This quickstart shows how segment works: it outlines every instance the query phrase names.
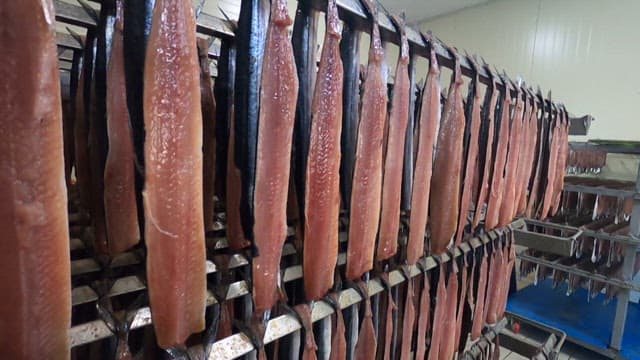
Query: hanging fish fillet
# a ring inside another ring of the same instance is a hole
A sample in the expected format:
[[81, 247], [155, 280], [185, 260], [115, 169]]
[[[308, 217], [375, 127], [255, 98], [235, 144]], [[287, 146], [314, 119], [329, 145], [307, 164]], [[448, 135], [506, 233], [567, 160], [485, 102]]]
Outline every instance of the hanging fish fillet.
[[515, 263], [516, 255], [515, 250], [515, 246], [513, 240], [514, 233], [510, 232], [508, 236], [510, 237], [508, 249], [505, 255], [505, 263], [502, 283], [503, 285], [501, 290], [500, 300], [498, 304], [497, 311], [497, 320], [502, 318], [506, 309], [508, 295], [510, 286], [511, 276]]
[[392, 102], [388, 122], [388, 132], [384, 162], [382, 198], [380, 221], [380, 231], [376, 254], [376, 260], [386, 260], [397, 253], [399, 227], [403, 169], [406, 131], [409, 118], [410, 82], [408, 69], [409, 61], [409, 46], [402, 20], [394, 18], [394, 22], [399, 30], [401, 37], [401, 46], [395, 73]]
[[303, 352], [300, 360], [317, 360], [316, 352], [318, 348], [315, 342], [313, 331], [313, 325], [311, 313], [311, 309], [308, 304], [300, 304], [293, 309], [301, 320], [304, 331], [304, 337]]
[[485, 318], [484, 311], [488, 275], [488, 266], [487, 259], [489, 255], [487, 254], [485, 248], [481, 261], [479, 273], [475, 305], [473, 312], [473, 319], [470, 339], [474, 341], [480, 337]]
[[499, 220], [499, 213], [503, 198], [504, 174], [505, 165], [507, 158], [507, 153], [510, 130], [511, 98], [509, 86], [506, 81], [504, 81], [506, 89], [501, 107], [501, 118], [499, 124], [499, 132], [493, 136], [497, 138], [497, 145], [495, 150], [494, 165], [490, 182], [489, 194], [487, 204], [487, 210], [485, 218], [485, 227], [486, 231], [494, 229], [497, 225]]
[[387, 289], [387, 295], [386, 312], [384, 324], [384, 332], [383, 355], [383, 359], [390, 359], [392, 352], [392, 346], [394, 323], [394, 312], [397, 312], [397, 307], [395, 303], [393, 298], [391, 289], [388, 282], [388, 273], [381, 274], [381, 279], [385, 285]]
[[84, 50], [83, 63], [78, 82], [78, 89], [75, 99], [74, 143], [75, 149], [75, 174], [80, 195], [80, 202], [85, 211], [89, 211], [89, 189], [90, 179], [88, 149], [88, 117], [87, 119], [88, 110], [85, 105], [87, 100], [90, 72], [92, 65], [91, 59], [93, 55], [89, 44], [92, 44], [88, 35], [86, 43], [88, 48]]
[[355, 166], [353, 176], [350, 213], [348, 251], [347, 256], [346, 275], [348, 279], [353, 280], [357, 279], [372, 268], [380, 215], [382, 180], [382, 150], [383, 132], [387, 103], [387, 87], [382, 75], [382, 63], [384, 59], [384, 51], [382, 47], [377, 20], [377, 15], [374, 15], [372, 35], [366, 77], [363, 84], [362, 104], [358, 129]]
[[553, 200], [553, 207], [550, 215], [554, 215], [557, 213], [560, 203], [561, 195], [563, 191], [567, 159], [569, 149], [568, 140], [568, 130], [569, 122], [568, 115], [565, 108], [563, 107], [559, 108], [560, 113], [561, 123], [559, 131], [560, 135], [558, 147], [559, 154], [557, 164]]
[[523, 161], [524, 165], [524, 170], [521, 182], [518, 203], [519, 203], [516, 215], [524, 215], [526, 210], [527, 205], [530, 194], [528, 190], [533, 181], [532, 176], [534, 175], [536, 150], [538, 146], [538, 120], [537, 122], [538, 105], [534, 95], [530, 94], [531, 98], [530, 100], [531, 108], [527, 133], [529, 134], [529, 142], [526, 147], [527, 151], [527, 155]]
[[555, 180], [557, 172], [558, 158], [558, 154], [561, 140], [560, 127], [561, 129], [560, 119], [557, 112], [552, 124], [549, 158], [547, 175], [546, 180], [546, 184], [542, 201], [542, 210], [540, 216], [541, 220], [547, 218], [553, 207], [553, 200], [555, 188]]
[[488, 193], [490, 189], [490, 183], [492, 172], [492, 166], [495, 160], [493, 152], [494, 144], [495, 112], [499, 94], [497, 87], [497, 77], [486, 67], [491, 77], [491, 83], [488, 87], [485, 93], [485, 98], [483, 106], [482, 118], [487, 127], [486, 142], [484, 145], [484, 165], [481, 176], [480, 189], [477, 200], [472, 227], [473, 229], [477, 228], [482, 218], [483, 210], [487, 200]]
[[104, 200], [105, 216], [107, 228], [109, 253], [114, 255], [125, 251], [138, 243], [140, 239], [136, 199], [134, 166], [135, 156], [133, 145], [127, 105], [123, 45], [123, 6], [122, 1], [117, 1], [116, 20], [113, 36], [112, 48], [107, 70], [107, 128], [109, 145], [104, 174]]
[[524, 111], [524, 102], [522, 98], [521, 88], [519, 86], [517, 90], [515, 111], [511, 126], [507, 160], [504, 171], [504, 187], [502, 200], [500, 206], [498, 226], [503, 227], [507, 225], [512, 219], [515, 212], [516, 190], [517, 178], [518, 162], [522, 141], [522, 134]]
[[423, 276], [424, 282], [420, 297], [418, 320], [416, 337], [417, 341], [415, 356], [416, 359], [424, 359], [426, 352], [426, 339], [429, 327], [430, 317], [430, 307], [431, 303], [430, 294], [430, 285], [428, 276], [425, 272]]
[[375, 359], [376, 349], [376, 337], [375, 330], [373, 326], [371, 306], [369, 297], [366, 291], [367, 286], [364, 284], [361, 285], [362, 292], [365, 298], [362, 303], [365, 308], [362, 323], [355, 348], [355, 360], [371, 360]]
[[67, 198], [64, 169], [61, 94], [56, 46], [54, 6], [50, 0], [30, 1], [5, 1], [0, 4], [0, 46], [3, 52], [0, 62], [0, 87], [2, 91], [0, 98], [0, 168], [0, 229], [3, 238], [0, 242], [0, 292], [3, 298], [0, 307], [0, 337], [2, 341], [0, 348], [0, 359], [68, 359], [70, 355], [68, 331], [71, 320], [71, 294]]
[[458, 291], [459, 287], [458, 280], [458, 270], [457, 265], [454, 260], [452, 263], [453, 267], [451, 273], [450, 271], [446, 287], [447, 294], [446, 297], [446, 308], [442, 325], [442, 336], [440, 344], [439, 357], [440, 360], [448, 360], [453, 358], [455, 350], [456, 320], [456, 312], [458, 301]]
[[329, 290], [333, 283], [339, 243], [338, 234], [340, 203], [340, 176], [339, 172], [340, 158], [340, 142], [342, 122], [342, 102], [343, 69], [339, 51], [339, 45], [341, 34], [341, 25], [335, 0], [330, 0], [328, 4], [326, 33], [320, 61], [312, 106], [311, 125], [311, 136], [305, 186], [305, 225], [303, 260], [305, 293], [308, 300], [315, 300], [321, 297]]
[[489, 268], [489, 275], [487, 287], [487, 293], [485, 299], [485, 307], [484, 311], [485, 315], [485, 323], [492, 325], [497, 322], [497, 312], [501, 291], [504, 284], [502, 283], [504, 270], [503, 271], [504, 263], [503, 249], [501, 244], [494, 249]]
[[343, 317], [342, 312], [339, 305], [339, 297], [332, 293], [331, 297], [334, 302], [337, 306], [335, 308], [335, 325], [332, 329], [331, 333], [332, 337], [331, 342], [331, 351], [330, 355], [329, 360], [341, 360], [346, 358], [346, 348], [345, 329], [345, 325]]
[[537, 135], [538, 139], [537, 143], [537, 147], [534, 154], [535, 160], [535, 171], [533, 175], [533, 179], [531, 185], [531, 192], [527, 201], [526, 216], [529, 217], [533, 217], [537, 207], [540, 188], [540, 180], [542, 176], [541, 174], [543, 171], [542, 166], [544, 158], [544, 151], [546, 143], [546, 128], [544, 122], [546, 113], [544, 100], [538, 89], [538, 92], [536, 98], [540, 104], [539, 108], [540, 112], [539, 117], [538, 114], [534, 120], [537, 124]]
[[149, 40], [145, 66], [144, 115], [146, 133], [145, 148], [145, 188], [144, 192], [145, 236], [148, 251], [147, 260], [147, 274], [153, 321], [158, 343], [163, 348], [182, 346], [189, 335], [204, 329], [204, 319], [206, 292], [205, 248], [202, 191], [202, 124], [200, 94], [199, 67], [196, 46], [194, 15], [189, 1], [158, 0], [155, 5], [151, 34]]
[[411, 211], [408, 242], [407, 247], [407, 264], [415, 264], [424, 253], [425, 234], [428, 216], [434, 144], [436, 139], [436, 131], [440, 118], [440, 98], [439, 71], [435, 49], [430, 45], [430, 63], [426, 83], [424, 87], [418, 127], [417, 146], [417, 152], [411, 201]]
[[455, 62], [454, 71], [440, 125], [433, 168], [438, 170], [438, 176], [432, 178], [431, 185], [432, 189], [430, 202], [431, 232], [431, 253], [437, 255], [442, 253], [447, 248], [455, 233], [459, 214], [460, 186], [462, 167], [464, 124], [464, 113], [461, 88], [463, 84], [458, 55], [454, 53]]
[[209, 67], [208, 54], [209, 44], [207, 39], [197, 39], [200, 68], [200, 80], [201, 104], [203, 123], [203, 195], [205, 230], [212, 230], [214, 225], [214, 210], [216, 155], [215, 133], [216, 113], [216, 104], [213, 93], [213, 87]]
[[460, 210], [455, 241], [455, 245], [460, 244], [463, 238], [464, 230], [467, 223], [467, 217], [471, 204], [474, 187], [473, 186], [477, 164], [480, 126], [481, 120], [480, 103], [481, 101], [479, 89], [479, 77], [477, 67], [474, 62], [470, 60], [475, 74], [469, 86], [467, 105], [468, 109], [466, 122], [470, 122], [468, 143], [464, 161], [465, 165], [464, 179], [462, 183], [462, 193], [460, 201]]
[[407, 360], [411, 358], [411, 350], [415, 318], [415, 301], [413, 279], [409, 278], [407, 280], [407, 287], [402, 324], [401, 354], [400, 359]]
[[454, 340], [454, 351], [458, 351], [458, 348], [462, 334], [462, 323], [464, 310], [467, 299], [468, 286], [472, 283], [473, 279], [468, 277], [468, 265], [465, 261], [462, 268], [461, 273], [460, 296], [458, 300], [458, 305], [456, 313], [455, 337]]
[[445, 329], [444, 329], [447, 313], [447, 305], [448, 301], [447, 296], [447, 289], [445, 285], [445, 265], [441, 263], [439, 271], [439, 276], [436, 294], [436, 301], [433, 320], [431, 342], [427, 360], [432, 360], [439, 359], [440, 350], [443, 349], [442, 345], [445, 334], [444, 333]]
[[286, 236], [286, 212], [289, 178], [292, 136], [298, 87], [298, 82], [291, 44], [288, 37], [288, 27], [293, 23], [288, 14], [286, 0], [277, 0], [272, 4], [263, 63], [257, 150], [256, 175], [254, 202], [255, 220], [253, 232], [259, 236], [254, 237], [258, 254], [253, 260], [253, 291], [256, 313], [261, 314], [275, 305], [278, 285], [277, 281], [282, 250]]

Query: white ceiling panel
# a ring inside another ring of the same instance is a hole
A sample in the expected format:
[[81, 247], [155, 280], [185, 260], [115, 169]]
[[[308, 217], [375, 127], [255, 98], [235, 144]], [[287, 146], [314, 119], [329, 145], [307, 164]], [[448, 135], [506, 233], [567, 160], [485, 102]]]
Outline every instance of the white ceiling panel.
[[436, 17], [445, 15], [466, 8], [486, 3], [490, 0], [380, 0], [387, 10], [393, 13], [405, 12], [408, 22], [413, 23], [419, 23]]

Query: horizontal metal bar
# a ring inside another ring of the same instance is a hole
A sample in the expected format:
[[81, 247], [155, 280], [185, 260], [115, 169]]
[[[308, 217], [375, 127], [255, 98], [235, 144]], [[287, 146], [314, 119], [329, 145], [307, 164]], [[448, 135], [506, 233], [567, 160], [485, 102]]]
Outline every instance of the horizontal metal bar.
[[608, 284], [623, 289], [627, 289], [635, 291], [640, 291], [640, 285], [629, 281], [625, 281], [605, 276], [606, 275], [596, 274], [571, 266], [565, 265], [540, 258], [520, 253], [516, 255], [522, 260], [545, 266], [553, 269], [583, 277], [592, 280]]
[[80, 6], [59, 0], [54, 0], [53, 3], [55, 8], [56, 18], [57, 21], [72, 25], [84, 27], [94, 27], [97, 25], [95, 20]]
[[226, 37], [227, 38], [233, 38], [235, 35], [232, 28], [228, 25], [227, 21], [221, 19], [217, 17], [202, 12], [196, 21], [196, 32], [206, 35], [213, 36], [220, 38]]
[[[582, 229], [582, 236], [590, 237], [619, 243], [640, 246], [640, 240], [632, 238], [631, 236], [617, 235], [610, 234], [600, 231], [595, 231], [586, 229]], [[558, 224], [546, 221], [537, 220], [533, 219], [525, 219], [526, 223], [531, 225], [543, 227], [558, 230], [572, 232], [578, 231], [578, 228], [563, 224]], [[545, 234], [539, 234], [542, 236], [550, 236]]]
[[592, 194], [608, 196], [626, 198], [633, 197], [636, 193], [632, 190], [614, 189], [602, 186], [593, 186], [573, 184], [569, 183], [565, 183], [564, 187], [564, 191], [575, 192], [588, 193]]
[[74, 37], [67, 33], [60, 32], [56, 32], [56, 39], [57, 45], [64, 48], [73, 49], [82, 49], [82, 44], [75, 39]]
[[[214, 343], [210, 359], [217, 359], [234, 358], [250, 352], [254, 349], [248, 337], [242, 333], [238, 333]], [[113, 335], [103, 320], [100, 319], [74, 326], [70, 330], [72, 348], [78, 346], [109, 337]], [[289, 315], [285, 315], [269, 320], [263, 342], [268, 343], [300, 329], [300, 325], [294, 317]], [[452, 250], [454, 258], [485, 244], [496, 238], [502, 230], [495, 230], [490, 233], [471, 239]], [[133, 291], [144, 290], [144, 285], [141, 281], [133, 276], [117, 279], [108, 296], [113, 296]], [[97, 295], [88, 287], [83, 286], [73, 290], [73, 305], [97, 300]], [[353, 289], [347, 289], [339, 292], [339, 304], [343, 309], [362, 301], [360, 295]], [[319, 300], [312, 305], [312, 320], [315, 322], [332, 314], [334, 308]], [[251, 293], [245, 281], [239, 281], [229, 285], [229, 290], [225, 299], [229, 300]], [[135, 311], [135, 318], [131, 328], [137, 328], [151, 324], [151, 315], [148, 306]], [[423, 270], [428, 271], [436, 267], [439, 263], [449, 261], [451, 257], [445, 254], [439, 257], [428, 256], [420, 260]], [[283, 282], [295, 281], [302, 278], [302, 266], [297, 265], [286, 268], [283, 277]], [[406, 279], [401, 270], [394, 270], [389, 273], [389, 283], [392, 287], [403, 283]], [[379, 279], [372, 279], [367, 284], [369, 297], [385, 290]], [[234, 255], [236, 260], [232, 260], [230, 267], [241, 266], [249, 262], [240, 255]], [[422, 273], [421, 268], [416, 265], [408, 266], [410, 276], [415, 277]], [[210, 291], [207, 296], [207, 307], [216, 303], [214, 296]], [[216, 267], [212, 262], [207, 261], [207, 273], [216, 272]], [[340, 254], [338, 260], [341, 265], [346, 263], [346, 254]], [[341, 236], [342, 240], [346, 240], [346, 236]]]

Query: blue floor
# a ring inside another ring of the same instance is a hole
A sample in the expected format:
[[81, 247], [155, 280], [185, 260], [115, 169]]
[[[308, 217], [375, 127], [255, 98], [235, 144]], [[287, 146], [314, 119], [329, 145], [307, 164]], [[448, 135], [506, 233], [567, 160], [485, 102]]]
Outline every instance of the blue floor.
[[[562, 330], [566, 332], [568, 336], [601, 348], [608, 348], [615, 311], [616, 301], [612, 301], [607, 305], [603, 305], [605, 297], [601, 295], [587, 303], [587, 290], [579, 289], [570, 296], [566, 296], [566, 285], [555, 289], [551, 288], [552, 281], [549, 279], [535, 286], [530, 286], [516, 293], [510, 295], [507, 308], [511, 312]], [[640, 359], [640, 306], [634, 303], [630, 303], [625, 329], [621, 355], [629, 359]]]

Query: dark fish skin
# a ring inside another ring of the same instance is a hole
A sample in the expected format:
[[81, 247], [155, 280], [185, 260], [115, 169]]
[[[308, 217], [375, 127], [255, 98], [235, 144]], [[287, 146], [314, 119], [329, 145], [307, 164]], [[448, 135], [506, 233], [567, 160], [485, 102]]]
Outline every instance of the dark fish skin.
[[143, 112], [144, 65], [146, 53], [146, 44], [150, 32], [154, 5], [156, 0], [124, 1], [124, 46], [127, 94], [139, 94], [139, 96], [128, 96], [127, 99], [135, 154], [136, 168], [135, 176], [136, 196], [140, 233], [144, 235], [144, 209], [142, 199], [142, 192], [144, 185], [144, 142], [145, 136]]
[[416, 78], [415, 69], [416, 57], [411, 55], [408, 69], [409, 73], [409, 116], [406, 130], [404, 146], [404, 158], [402, 181], [401, 204], [401, 210], [408, 211], [411, 209], [411, 203], [415, 158], [415, 143], [414, 138], [416, 119], [417, 115], [416, 110], [419, 104], [417, 103], [419, 98], [416, 93]]
[[241, 201], [240, 205], [243, 230], [247, 239], [253, 239], [254, 209], [254, 194], [255, 184], [258, 123], [260, 104], [260, 87], [262, 76], [262, 66], [265, 47], [267, 26], [269, 15], [269, 0], [252, 0], [241, 2], [241, 6], [236, 35], [237, 52], [236, 61], [237, 68], [244, 70], [236, 72], [234, 99], [235, 162], [241, 173]]
[[312, 99], [315, 87], [316, 67], [316, 55], [318, 12], [312, 10], [309, 2], [304, 1], [298, 3], [293, 29], [292, 42], [299, 83], [294, 130], [292, 162], [292, 172], [299, 210], [299, 220], [304, 227], [305, 180], [307, 165], [306, 166], [310, 143], [311, 125], [311, 113]]
[[341, 150], [342, 148], [340, 175], [342, 202], [344, 209], [350, 209], [353, 173], [355, 164], [356, 144], [360, 96], [359, 87], [359, 54], [360, 32], [352, 27], [345, 23], [343, 27], [342, 39], [340, 43], [340, 50], [343, 63], [344, 75], [343, 100], [343, 118], [341, 136]]
[[85, 48], [83, 51], [83, 61], [82, 72], [79, 77], [78, 89], [75, 100], [76, 119], [74, 125], [74, 135], [76, 159], [76, 174], [80, 196], [80, 202], [85, 211], [91, 211], [90, 207], [91, 203], [89, 198], [90, 194], [90, 166], [88, 146], [88, 138], [90, 109], [89, 104], [91, 93], [91, 81], [93, 64], [95, 40], [95, 31], [89, 28], [85, 42]]
[[494, 159], [494, 135], [496, 120], [496, 107], [499, 93], [497, 89], [496, 78], [492, 76], [490, 85], [487, 87], [481, 115], [482, 119], [482, 124], [480, 140], [479, 167], [480, 172], [478, 174], [480, 181], [480, 187], [476, 203], [476, 207], [472, 227], [474, 230], [479, 225], [485, 203], [487, 198], [490, 185], [491, 172]]
[[216, 103], [216, 118], [215, 131], [216, 153], [216, 175], [215, 192], [223, 201], [228, 207], [226, 195], [227, 193], [226, 182], [229, 152], [230, 148], [229, 141], [231, 121], [231, 109], [233, 105], [234, 98], [233, 94], [235, 83], [235, 68], [236, 50], [235, 45], [231, 39], [223, 38], [221, 41], [220, 52], [217, 67], [218, 73], [214, 85], [214, 96]]

